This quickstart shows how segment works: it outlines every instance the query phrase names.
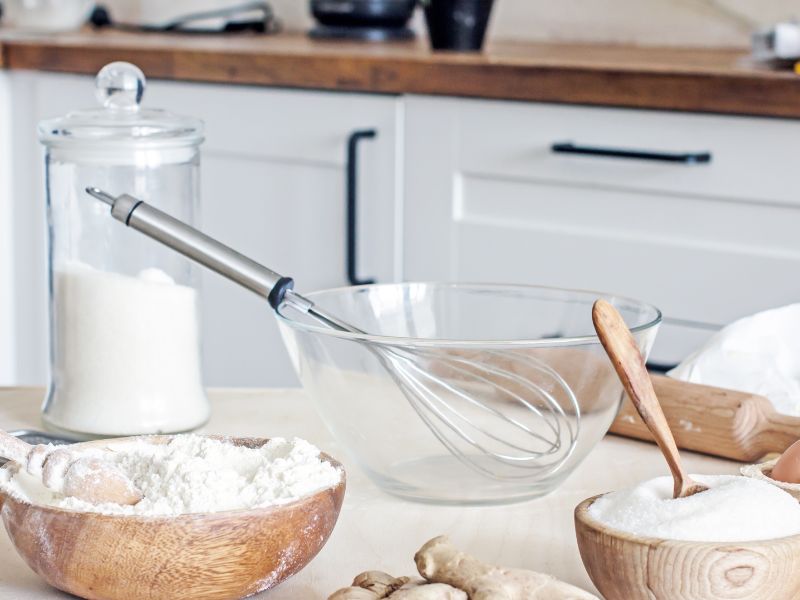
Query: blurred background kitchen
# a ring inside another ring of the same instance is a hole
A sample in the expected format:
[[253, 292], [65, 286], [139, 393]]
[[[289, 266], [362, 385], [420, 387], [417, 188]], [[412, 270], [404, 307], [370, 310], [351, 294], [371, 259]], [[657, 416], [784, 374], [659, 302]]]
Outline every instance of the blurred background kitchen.
[[[664, 311], [666, 321], [651, 359], [657, 368], [675, 365], [722, 326], [753, 312], [795, 302], [800, 294], [796, 276], [800, 260], [800, 200], [797, 195], [796, 158], [800, 153], [800, 85], [792, 71], [795, 33], [787, 33], [788, 54], [775, 57], [774, 36], [760, 36], [761, 55], [751, 56], [753, 34], [792, 20], [800, 11], [796, 0], [700, 0], [495, 0], [482, 53], [431, 52], [423, 10], [416, 9], [409, 23], [413, 39], [363, 42], [320, 39], [311, 6], [336, 12], [336, 3], [270, 0], [270, 14], [255, 13], [267, 30], [204, 34], [118, 32], [84, 26], [93, 2], [4, 0], [0, 84], [0, 385], [45, 384], [48, 376], [47, 258], [43, 163], [35, 125], [41, 120], [93, 105], [93, 75], [104, 63], [121, 58], [138, 64], [151, 77], [143, 103], [202, 119], [207, 126], [201, 166], [201, 221], [206, 231], [270, 266], [295, 277], [303, 291], [348, 285], [364, 281], [443, 280], [515, 282], [605, 290], [651, 301]], [[207, 272], [201, 286], [204, 383], [214, 386], [296, 385], [296, 381], [267, 306]], [[106, 13], [92, 17], [136, 27], [159, 28], [184, 16], [242, 5], [221, 0], [105, 0]], [[251, 22], [252, 11], [203, 20], [198, 26], [217, 29], [226, 23]], [[50, 21], [24, 11], [44, 3]], [[460, 65], [465, 75], [446, 76], [450, 64]]]
[[[575, 0], [557, 3], [544, 0], [496, 0], [488, 33], [490, 39], [510, 39], [528, 41], [551, 41], [680, 46], [745, 47], [750, 44], [750, 35], [754, 29], [800, 16], [800, 5], [795, 0], [764, 0], [757, 2], [746, 0]], [[167, 3], [157, 0], [110, 0], [103, 2], [120, 20], [159, 23], [181, 14], [230, 6], [241, 3], [228, 0], [175, 0]], [[305, 0], [271, 0], [271, 5], [287, 31], [307, 31], [314, 23]], [[422, 14], [418, 12], [413, 21], [413, 29], [424, 33]]]

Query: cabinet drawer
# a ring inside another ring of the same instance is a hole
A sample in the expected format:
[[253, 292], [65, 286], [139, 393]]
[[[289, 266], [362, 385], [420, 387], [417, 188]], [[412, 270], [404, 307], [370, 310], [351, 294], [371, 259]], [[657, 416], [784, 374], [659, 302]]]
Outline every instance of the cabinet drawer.
[[[457, 168], [469, 173], [562, 182], [611, 188], [770, 202], [800, 203], [795, 182], [796, 158], [800, 152], [800, 122], [786, 119], [751, 118], [659, 112], [639, 110], [462, 100], [455, 104], [455, 120], [459, 135]], [[660, 160], [554, 153], [551, 146], [561, 142], [570, 142], [583, 147], [649, 151], [655, 153], [709, 152], [712, 157], [709, 163], [687, 164]]]
[[798, 285], [790, 274], [800, 270], [800, 242], [796, 241], [800, 225], [800, 207], [721, 202], [708, 199], [669, 197], [633, 192], [614, 192], [550, 185], [463, 176], [458, 180], [451, 244], [456, 253], [450, 258], [450, 278], [465, 281], [505, 281], [597, 290], [634, 297], [654, 303], [664, 312], [664, 324], [651, 360], [667, 365], [679, 362], [717, 328], [749, 313], [798, 301]]
[[[800, 122], [622, 110], [414, 97], [406, 105], [406, 170], [404, 267], [407, 279], [512, 282], [598, 290], [647, 300], [662, 309], [666, 321], [652, 357], [659, 363], [676, 363], [721, 326], [747, 314], [800, 300], [800, 288], [792, 274], [800, 269], [800, 204], [791, 163], [800, 148]], [[710, 164], [686, 165], [640, 160], [551, 154], [550, 144], [571, 138], [581, 144], [666, 151], [709, 151], [714, 155]]]
[[453, 257], [454, 273], [461, 280], [499, 276], [503, 280], [525, 281], [557, 286], [596, 289], [637, 297], [657, 304], [667, 317], [720, 325], [765, 307], [797, 301], [798, 285], [790, 274], [800, 270], [800, 207], [718, 202], [714, 200], [601, 190], [587, 190], [579, 187], [461, 176], [457, 187], [461, 191], [455, 204], [454, 235], [458, 255]]

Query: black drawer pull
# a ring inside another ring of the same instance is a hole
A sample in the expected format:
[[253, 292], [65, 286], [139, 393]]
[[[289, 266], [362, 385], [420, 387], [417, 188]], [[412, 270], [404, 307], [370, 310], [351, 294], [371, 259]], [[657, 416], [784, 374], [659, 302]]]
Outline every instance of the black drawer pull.
[[373, 129], [367, 129], [353, 131], [348, 138], [346, 162], [346, 212], [347, 216], [346, 235], [346, 271], [348, 282], [353, 286], [375, 283], [373, 278], [360, 278], [357, 274], [357, 192], [358, 170], [358, 148], [360, 140], [371, 139], [377, 137], [377, 131]]
[[688, 164], [703, 164], [712, 162], [712, 154], [708, 152], [696, 152], [676, 153], [629, 149], [586, 146], [577, 145], [571, 142], [553, 143], [550, 150], [554, 153], [598, 156], [666, 162]]

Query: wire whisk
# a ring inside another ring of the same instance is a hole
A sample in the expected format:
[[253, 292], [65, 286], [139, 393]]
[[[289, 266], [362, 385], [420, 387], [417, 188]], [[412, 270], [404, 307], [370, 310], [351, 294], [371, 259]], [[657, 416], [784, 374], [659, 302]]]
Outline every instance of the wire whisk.
[[273, 309], [289, 307], [327, 327], [352, 334], [354, 342], [364, 344], [382, 365], [419, 417], [444, 448], [466, 466], [486, 477], [497, 480], [537, 479], [557, 473], [568, 460], [575, 449], [580, 429], [581, 414], [578, 401], [570, 386], [552, 367], [530, 352], [486, 350], [470, 353], [451, 348], [401, 347], [369, 340], [365, 332], [318, 307], [310, 300], [293, 291], [294, 280], [276, 273], [165, 213], [129, 195], [114, 196], [95, 188], [86, 188], [89, 194], [110, 205], [112, 216], [132, 228], [200, 263], [268, 300]]

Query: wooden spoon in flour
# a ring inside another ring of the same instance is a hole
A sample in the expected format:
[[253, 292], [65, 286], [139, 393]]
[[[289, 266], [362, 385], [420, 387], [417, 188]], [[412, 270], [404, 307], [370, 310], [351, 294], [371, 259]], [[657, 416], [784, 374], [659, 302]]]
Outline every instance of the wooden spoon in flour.
[[630, 331], [618, 311], [607, 301], [600, 299], [595, 302], [592, 312], [593, 323], [599, 338], [632, 402], [658, 445], [668, 464], [674, 480], [673, 498], [687, 497], [709, 489], [693, 480], [683, 468], [675, 441], [657, 397], [643, 357]]
[[43, 484], [49, 489], [93, 504], [112, 503], [124, 505], [133, 505], [141, 500], [142, 495], [125, 474], [120, 471], [114, 464], [97, 457], [76, 457], [69, 449], [54, 450], [50, 447], [42, 445], [32, 445], [0, 429], [0, 456], [15, 462], [35, 476], [41, 476]]

